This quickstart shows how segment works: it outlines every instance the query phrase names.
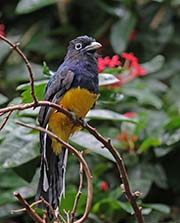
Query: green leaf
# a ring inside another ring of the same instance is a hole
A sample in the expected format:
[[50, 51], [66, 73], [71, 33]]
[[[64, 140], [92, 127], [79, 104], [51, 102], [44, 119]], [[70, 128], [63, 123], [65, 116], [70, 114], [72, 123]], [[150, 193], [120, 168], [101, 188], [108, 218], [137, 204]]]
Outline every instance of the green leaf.
[[103, 199], [98, 202], [93, 206], [92, 211], [95, 213], [104, 213], [109, 210], [109, 211], [116, 210], [120, 209], [121, 207], [119, 202], [111, 198], [107, 198]]
[[165, 214], [169, 214], [170, 213], [170, 209], [167, 205], [161, 204], [143, 204], [143, 207], [148, 207], [154, 210], [161, 212]]
[[[5, 168], [10, 168], [19, 166], [35, 158], [39, 155], [39, 150], [37, 150], [39, 139], [38, 135], [36, 134], [32, 134], [32, 132], [28, 129], [21, 126], [17, 126], [15, 123], [14, 117], [13, 115], [3, 130], [5, 133], [4, 137], [1, 143], [0, 167]], [[25, 121], [23, 122], [34, 124], [34, 120], [29, 118], [24, 119], [26, 120], [23, 119], [19, 121]]]
[[154, 149], [155, 154], [157, 158], [159, 157], [163, 157], [164, 156], [173, 150], [172, 149], [170, 146], [170, 148], [164, 147], [158, 147]]
[[[37, 157], [21, 165], [14, 168], [13, 169], [19, 176], [25, 180], [25, 181], [30, 182], [32, 181], [33, 177], [35, 174], [37, 167], [40, 162], [40, 157]], [[40, 152], [40, 149], [39, 150]]]
[[[70, 190], [72, 191], [67, 191], [66, 193], [66, 197], [64, 200], [63, 198], [60, 205], [60, 209], [61, 211], [66, 210], [72, 210], [74, 202], [75, 197], [77, 193], [77, 191], [74, 191]], [[76, 213], [80, 214], [84, 213], [84, 209], [86, 202], [86, 196], [82, 191], [82, 193], [79, 200], [78, 201], [78, 206], [77, 211]]]
[[148, 193], [154, 180], [155, 172], [154, 166], [148, 163], [144, 163], [146, 162], [138, 164], [137, 165], [130, 168], [129, 167], [128, 174], [129, 178], [132, 189], [132, 191], [139, 191], [142, 193], [141, 198], [145, 198]]
[[121, 208], [125, 210], [125, 211], [129, 213], [133, 213], [133, 209], [130, 203], [128, 202], [124, 202], [118, 201], [119, 205], [120, 203]]
[[19, 204], [15, 203], [11, 204], [13, 203], [8, 203], [4, 205], [1, 205], [0, 212], [0, 219], [2, 219], [2, 222], [6, 216], [7, 219], [7, 217], [11, 218], [12, 216], [11, 211], [13, 210], [17, 210], [22, 208], [23, 207]]
[[6, 103], [8, 100], [8, 98], [2, 94], [0, 92], [0, 105]]
[[168, 187], [167, 181], [167, 177], [163, 168], [160, 164], [157, 164], [154, 166], [156, 174], [154, 176], [154, 181], [158, 187], [162, 188], [163, 189], [167, 189]]
[[93, 109], [89, 111], [87, 115], [87, 118], [95, 120], [103, 120], [118, 121], [122, 122], [122, 121], [126, 122], [130, 122], [136, 124], [138, 123], [134, 120], [126, 117], [125, 116], [113, 111], [108, 110], [104, 109]]
[[99, 79], [99, 86], [103, 86], [112, 84], [117, 83], [119, 82], [119, 78], [118, 80], [114, 75], [106, 73], [102, 73], [98, 75]]
[[75, 134], [71, 137], [71, 142], [73, 142], [75, 144], [85, 148], [102, 156], [112, 161], [114, 161], [114, 159], [112, 155], [106, 148], [102, 148], [102, 145], [95, 137], [88, 133], [82, 131]]
[[35, 0], [37, 1], [31, 0], [20, 0], [16, 8], [16, 13], [19, 14], [23, 14], [32, 12], [44, 7], [55, 3], [57, 1], [55, 0]]
[[[20, 82], [29, 80], [29, 74], [26, 66], [22, 61], [21, 63], [15, 64], [9, 64], [6, 68], [6, 80], [9, 82]], [[31, 67], [35, 79], [38, 80], [43, 78], [42, 71], [42, 66], [34, 63], [30, 63]]]
[[17, 176], [17, 175], [13, 170], [9, 169], [1, 169], [0, 172], [1, 181], [0, 182], [0, 188], [3, 189], [15, 188], [19, 187], [23, 185], [25, 185], [25, 181], [22, 178], [18, 177]]
[[126, 48], [128, 43], [130, 33], [131, 33], [134, 28], [134, 27], [136, 23], [136, 19], [135, 15], [131, 12], [130, 11], [126, 11], [122, 18], [113, 25], [112, 28], [110, 38], [112, 46], [115, 52], [119, 54], [123, 52]]
[[158, 146], [162, 143], [161, 142], [158, 138], [147, 138], [149, 139], [145, 139], [138, 149], [138, 153], [142, 153], [148, 150], [149, 148]]
[[158, 109], [161, 109], [162, 105], [162, 100], [156, 95], [145, 86], [145, 85], [141, 87], [142, 86], [134, 86], [134, 88], [129, 88], [134, 84], [129, 84], [129, 82], [127, 86], [124, 85], [122, 89], [124, 94], [125, 95], [127, 96], [136, 98], [141, 105], [150, 105]]
[[[3, 61], [8, 55], [12, 50], [13, 49], [6, 44], [8, 43], [6, 43], [2, 40], [0, 40], [0, 65]], [[13, 42], [17, 42], [19, 40], [20, 36], [8, 36], [8, 39]]]
[[163, 136], [162, 140], [165, 145], [170, 146], [174, 144], [179, 142], [180, 140], [180, 129], [178, 129], [176, 130], [171, 133], [165, 133]]
[[112, 89], [104, 88], [100, 88], [100, 96], [98, 102], [98, 103], [105, 104], [116, 104], [120, 102], [123, 98], [123, 95], [118, 92], [117, 91], [113, 89], [112, 91]]
[[154, 57], [149, 61], [145, 63], [141, 64], [141, 66], [145, 69], [146, 69], [148, 74], [156, 72], [160, 70], [163, 66], [165, 61], [165, 57], [161, 55], [158, 55]]
[[[23, 103], [25, 103], [32, 102], [32, 98], [30, 93], [31, 89], [30, 90], [30, 85], [28, 82], [27, 84], [23, 84], [18, 86], [16, 89], [16, 90], [20, 91], [24, 91], [21, 94]], [[47, 80], [42, 80], [44, 81], [38, 81], [34, 82], [34, 87], [36, 95], [38, 99], [38, 100], [42, 100], [43, 99], [44, 91], [45, 87], [47, 83]]]
[[163, 127], [167, 130], [173, 130], [179, 128], [180, 128], [180, 117], [178, 116], [174, 117], [172, 117], [172, 119]]

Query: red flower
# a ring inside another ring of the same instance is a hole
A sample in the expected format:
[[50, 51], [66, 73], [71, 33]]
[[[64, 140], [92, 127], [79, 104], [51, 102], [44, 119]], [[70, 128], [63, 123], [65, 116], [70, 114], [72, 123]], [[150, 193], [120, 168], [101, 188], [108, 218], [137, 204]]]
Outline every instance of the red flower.
[[119, 74], [117, 73], [115, 74], [117, 78], [118, 80], [119, 78], [119, 82], [114, 84], [108, 85], [108, 88], [111, 88], [120, 87], [130, 81], [137, 77], [147, 74], [147, 71], [139, 64], [138, 59], [133, 53], [129, 53], [123, 52], [125, 53], [122, 53], [121, 57], [125, 60], [123, 66], [122, 65], [121, 60], [120, 62], [119, 57], [118, 55], [114, 55], [112, 58], [108, 57], [109, 56], [102, 58], [103, 57], [98, 58], [98, 71], [99, 73], [103, 71], [108, 67], [109, 68], [114, 68], [118, 66], [122, 66], [122, 70]]
[[122, 115], [128, 118], [132, 118], [138, 114], [135, 112], [127, 112]]
[[129, 134], [127, 130], [123, 130], [121, 133], [116, 136], [116, 139], [120, 141], [122, 144], [122, 149], [126, 150], [130, 149], [129, 150], [131, 154], [135, 153], [135, 143], [138, 139], [138, 136], [133, 134]]
[[131, 76], [131, 80], [134, 76], [135, 77], [141, 76], [147, 74], [147, 71], [142, 67], [140, 65], [138, 61], [138, 58], [133, 55], [135, 54], [131, 53], [122, 53], [121, 57], [125, 59], [125, 62], [124, 67], [128, 66], [127, 69], [129, 66], [130, 73], [129, 71], [129, 76]]
[[5, 28], [4, 24], [0, 24], [0, 35], [5, 36], [5, 30], [4, 32]]
[[103, 191], [107, 191], [109, 187], [106, 181], [102, 181], [100, 185], [100, 190]]
[[137, 63], [137, 59], [138, 61], [137, 57], [135, 57], [133, 53], [129, 53], [123, 52], [121, 55], [121, 57], [125, 59], [126, 60], [127, 60], [132, 63]]
[[114, 55], [112, 58], [108, 57], [108, 56], [103, 58], [101, 57], [98, 58], [98, 71], [99, 73], [105, 70], [107, 67], [112, 68], [117, 67], [115, 66], [120, 66], [121, 64], [120, 60], [119, 62], [119, 57], [118, 55]]

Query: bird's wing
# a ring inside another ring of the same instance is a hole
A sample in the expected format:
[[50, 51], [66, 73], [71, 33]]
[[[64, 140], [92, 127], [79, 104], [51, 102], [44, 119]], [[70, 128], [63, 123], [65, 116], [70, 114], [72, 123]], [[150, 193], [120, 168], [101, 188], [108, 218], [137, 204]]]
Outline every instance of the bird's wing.
[[[74, 72], [73, 72], [66, 67], [64, 67], [61, 71], [57, 71], [57, 72], [58, 73], [54, 74], [53, 79], [50, 83], [46, 90], [44, 97], [45, 102], [46, 101], [49, 101], [55, 103], [57, 103], [60, 99], [71, 86], [72, 83], [74, 78]], [[39, 113], [38, 120], [40, 124], [42, 127], [46, 127], [47, 123], [48, 123], [49, 117], [50, 114], [53, 109], [52, 107], [44, 106], [42, 106]]]

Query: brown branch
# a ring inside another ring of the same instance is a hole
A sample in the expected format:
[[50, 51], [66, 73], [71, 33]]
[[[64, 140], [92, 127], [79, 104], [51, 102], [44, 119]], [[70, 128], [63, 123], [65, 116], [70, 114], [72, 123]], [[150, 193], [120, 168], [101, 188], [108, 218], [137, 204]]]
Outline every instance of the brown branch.
[[51, 132], [50, 131], [38, 126], [32, 126], [28, 124], [20, 123], [22, 122], [18, 122], [16, 123], [22, 126], [36, 130], [43, 132], [47, 134], [51, 137], [55, 139], [65, 147], [78, 158], [79, 162], [82, 163], [83, 167], [84, 170], [86, 175], [87, 181], [87, 198], [85, 210], [83, 216], [79, 219], [74, 222], [75, 223], [83, 223], [87, 218], [90, 212], [90, 210], [92, 202], [93, 187], [92, 186], [92, 177], [88, 166], [86, 162], [81, 153], [80, 153], [72, 146], [66, 142], [61, 139], [57, 136]]
[[[23, 209], [11, 210], [11, 214], [13, 214], [21, 212], [26, 211], [26, 208], [21, 208]], [[43, 200], [39, 200], [34, 202], [30, 205], [29, 205], [31, 208], [36, 205], [43, 202], [41, 201]]]
[[54, 210], [50, 204], [42, 197], [41, 196], [42, 203], [44, 203], [50, 210], [54, 218], [57, 223], [60, 223], [56, 215]]
[[6, 124], [12, 112], [13, 111], [9, 111], [9, 112], [5, 118], [4, 119], [0, 126], [0, 132]]
[[141, 210], [142, 210], [142, 208], [138, 206], [137, 201], [136, 203], [137, 195], [138, 194], [140, 195], [140, 193], [133, 193], [131, 191], [127, 174], [124, 163], [120, 155], [112, 145], [111, 142], [111, 140], [109, 139], [104, 138], [101, 134], [98, 133], [96, 129], [92, 127], [87, 123], [84, 127], [85, 128], [93, 135], [95, 136], [97, 140], [101, 142], [110, 152], [113, 156], [116, 161], [121, 180], [122, 180], [124, 191], [130, 203], [133, 208], [135, 217], [136, 217], [138, 223], [144, 223], [144, 221]]
[[80, 164], [80, 171], [79, 169], [80, 180], [78, 192], [76, 195], [72, 211], [71, 212], [71, 223], [75, 222], [74, 221], [76, 210], [77, 210], [78, 202], [82, 193], [83, 181], [83, 166], [81, 162]]
[[39, 215], [37, 215], [35, 211], [31, 208], [27, 201], [25, 200], [24, 199], [18, 192], [14, 192], [14, 195], [20, 202], [25, 208], [27, 212], [32, 218], [35, 222], [40, 223], [44, 223], [42, 218], [39, 217]]
[[36, 102], [38, 101], [36, 96], [35, 94], [34, 85], [34, 79], [33, 74], [30, 63], [29, 62], [27, 58], [24, 54], [20, 49], [21, 48], [19, 48], [17, 43], [15, 44], [10, 41], [10, 40], [5, 37], [1, 35], [0, 34], [0, 39], [1, 39], [12, 47], [21, 57], [25, 63], [26, 66], [29, 73], [29, 78], [31, 89], [31, 95], [33, 99], [34, 103], [38, 103]]
[[158, 27], [162, 21], [162, 18], [163, 20], [165, 14], [167, 10], [168, 9], [166, 5], [162, 5], [158, 11], [153, 18], [150, 24], [150, 28], [154, 30], [158, 28]]

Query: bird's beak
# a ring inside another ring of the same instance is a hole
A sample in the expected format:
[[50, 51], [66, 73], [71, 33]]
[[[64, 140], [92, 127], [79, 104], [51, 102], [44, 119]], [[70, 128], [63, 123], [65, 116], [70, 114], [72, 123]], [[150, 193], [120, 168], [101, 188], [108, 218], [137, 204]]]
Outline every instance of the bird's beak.
[[92, 43], [84, 48], [85, 51], [97, 50], [99, 48], [103, 46], [98, 42], [92, 42]]

